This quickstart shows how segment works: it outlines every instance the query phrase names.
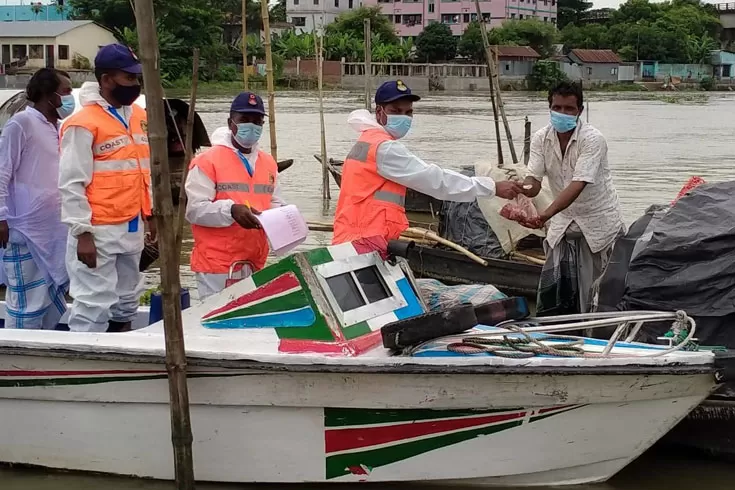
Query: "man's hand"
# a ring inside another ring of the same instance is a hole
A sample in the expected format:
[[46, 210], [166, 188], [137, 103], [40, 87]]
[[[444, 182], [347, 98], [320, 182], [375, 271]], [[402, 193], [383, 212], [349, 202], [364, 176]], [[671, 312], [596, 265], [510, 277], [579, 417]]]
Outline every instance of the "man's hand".
[[9, 241], [9, 229], [7, 221], [0, 221], [0, 247], [4, 249], [7, 245]]
[[546, 223], [550, 218], [550, 216], [544, 212], [535, 217], [528, 220], [524, 220], [521, 225], [527, 228], [534, 229], [540, 229], [544, 227]]
[[510, 181], [501, 181], [496, 183], [496, 196], [509, 200], [515, 198], [519, 194], [523, 192], [522, 186], [516, 182]]
[[96, 268], [96, 261], [97, 253], [94, 241], [94, 236], [88, 232], [78, 236], [77, 254], [77, 258], [89, 268]]
[[231, 209], [231, 214], [234, 220], [242, 227], [246, 229], [261, 229], [261, 225], [256, 215], [262, 214], [257, 209], [251, 208], [243, 204], [234, 204]]

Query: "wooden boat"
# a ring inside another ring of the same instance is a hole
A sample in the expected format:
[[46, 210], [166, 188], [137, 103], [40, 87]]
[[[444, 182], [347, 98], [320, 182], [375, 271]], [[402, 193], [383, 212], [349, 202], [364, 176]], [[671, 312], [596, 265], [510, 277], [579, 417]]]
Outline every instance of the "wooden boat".
[[[381, 327], [401, 319], [400, 327], [456, 328], [442, 319], [451, 312], [426, 313], [415, 283], [400, 261], [382, 261], [376, 252], [361, 253], [348, 243], [295, 254], [258, 272], [184, 312], [196, 476], [201, 481], [278, 483], [388, 481], [511, 486], [580, 484], [607, 480], [648, 448], [716, 388], [715, 373], [728, 369], [727, 361], [710, 352], [686, 352], [679, 346], [645, 345], [618, 340], [623, 326], [656, 320], [676, 320], [696, 331], [684, 314], [635, 312], [579, 318], [522, 319], [528, 312], [520, 302], [508, 325], [476, 326], [467, 333], [486, 340], [517, 336], [533, 340], [536, 352], [519, 359], [488, 352], [460, 356], [449, 346], [467, 336], [441, 338], [400, 354], [381, 347]], [[13, 415], [0, 418], [0, 462], [164, 479], [173, 479], [163, 328], [160, 322], [134, 332], [106, 334], [0, 329], [0, 413]], [[574, 358], [541, 354], [539, 349], [559, 352], [569, 340], [549, 336], [548, 332], [613, 325], [622, 326], [609, 342], [579, 337]], [[465, 327], [477, 324], [464, 315]]]
[[[482, 257], [489, 263], [484, 268], [467, 257], [455, 251], [417, 244], [407, 256], [411, 268], [418, 277], [431, 278], [439, 280], [446, 284], [492, 284], [505, 293], [511, 295], [520, 295], [535, 299], [542, 266], [525, 260], [512, 260]], [[406, 208], [411, 226], [432, 227], [437, 223], [437, 217], [442, 208], [443, 201], [409, 189], [406, 195]], [[327, 168], [338, 186], [341, 185], [341, 169], [344, 161], [329, 158]], [[539, 242], [531, 237], [518, 245], [523, 249], [526, 243], [531, 244], [529, 248], [538, 248]], [[321, 156], [314, 156], [321, 164]]]

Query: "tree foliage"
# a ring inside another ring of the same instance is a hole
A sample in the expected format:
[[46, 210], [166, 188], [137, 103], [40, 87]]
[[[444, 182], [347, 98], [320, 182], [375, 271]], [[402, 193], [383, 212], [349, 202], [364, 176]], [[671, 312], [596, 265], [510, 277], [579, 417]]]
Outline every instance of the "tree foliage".
[[486, 61], [486, 56], [482, 36], [480, 24], [475, 21], [470, 23], [459, 40], [457, 50], [459, 55], [469, 59], [476, 63], [482, 63]]
[[574, 24], [579, 25], [584, 18], [586, 12], [590, 10], [593, 4], [589, 1], [581, 0], [559, 0], [557, 8], [557, 25], [560, 29], [570, 24]]
[[339, 15], [333, 23], [327, 25], [326, 29], [327, 35], [345, 34], [349, 35], [356, 39], [364, 39], [364, 20], [369, 18], [370, 20], [372, 38], [377, 35], [382, 42], [390, 44], [397, 44], [398, 40], [393, 22], [388, 17], [383, 14], [380, 6], [366, 7], [364, 6]]
[[599, 49], [614, 49], [625, 61], [646, 60], [655, 60], [666, 63], [703, 63], [708, 60], [710, 51], [717, 48], [716, 42], [721, 26], [717, 13], [710, 5], [702, 3], [698, 0], [674, 0], [657, 3], [646, 0], [629, 0], [612, 13], [610, 20], [604, 24], [568, 24], [561, 31], [561, 38], [566, 50], [576, 48]]
[[548, 61], [540, 61], [535, 64], [530, 75], [527, 78], [529, 89], [537, 91], [545, 91], [549, 90], [562, 81], [569, 79], [563, 71], [562, 71], [557, 63]]
[[457, 38], [454, 37], [449, 26], [441, 23], [432, 23], [425, 27], [416, 40], [416, 57], [419, 61], [432, 63], [437, 62], [451, 60], [456, 56], [457, 50]]

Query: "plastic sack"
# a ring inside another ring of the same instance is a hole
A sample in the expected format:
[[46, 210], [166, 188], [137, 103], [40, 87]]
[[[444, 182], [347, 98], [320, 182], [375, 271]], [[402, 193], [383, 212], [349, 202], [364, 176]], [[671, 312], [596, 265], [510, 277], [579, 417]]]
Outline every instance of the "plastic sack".
[[[527, 236], [533, 235], [545, 238], [545, 229], [529, 229], [514, 221], [504, 218], [500, 213], [501, 209], [508, 204], [507, 200], [497, 197], [490, 198], [477, 198], [478, 204], [490, 226], [497, 236], [501, 246], [506, 254], [513, 251], [515, 244]], [[528, 174], [527, 168], [522, 164], [504, 163], [501, 169], [494, 162], [485, 160], [476, 162], [475, 171], [477, 176], [491, 177], [496, 181], [514, 180], [523, 181]], [[545, 210], [553, 201], [553, 197], [544, 178], [541, 190], [538, 195], [531, 200], [537, 210]]]
[[450, 286], [434, 279], [417, 279], [416, 282], [422, 297], [431, 311], [434, 311], [459, 305], [465, 303], [470, 303], [476, 306], [495, 300], [507, 298], [507, 296], [491, 285], [462, 285]]

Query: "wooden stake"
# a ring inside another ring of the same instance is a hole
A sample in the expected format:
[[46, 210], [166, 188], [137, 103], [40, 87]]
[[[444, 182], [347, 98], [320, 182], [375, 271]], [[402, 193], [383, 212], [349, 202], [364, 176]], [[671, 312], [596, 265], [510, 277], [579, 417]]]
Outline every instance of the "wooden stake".
[[261, 13], [263, 22], [264, 36], [264, 45], [266, 57], [266, 72], [268, 96], [268, 107], [271, 153], [272, 157], [277, 161], [276, 119], [275, 108], [275, 96], [273, 68], [271, 45], [271, 35], [270, 31], [268, 3], [266, 0], [261, 0]]
[[327, 157], [326, 138], [323, 99], [323, 33], [320, 34], [317, 40], [316, 28], [314, 34], [315, 51], [318, 75], [318, 88], [319, 110], [320, 119], [321, 141], [322, 178], [322, 196], [323, 200], [330, 200], [331, 198]]
[[185, 214], [187, 202], [187, 196], [185, 190], [185, 185], [193, 155], [193, 142], [194, 124], [196, 117], [195, 107], [198, 82], [199, 62], [200, 50], [196, 47], [193, 52], [193, 60], [192, 83], [189, 107], [186, 126], [185, 151], [184, 167], [182, 173], [181, 188], [180, 186], [176, 228], [176, 256], [178, 261], [176, 269], [179, 269], [184, 226], [185, 224]]
[[476, 8], [485, 50], [488, 69], [488, 75], [490, 87], [491, 104], [493, 111], [497, 150], [498, 162], [498, 166], [500, 167], [504, 164], [504, 160], [502, 146], [499, 124], [498, 109], [496, 105], [494, 80], [493, 75], [494, 71], [493, 66], [493, 58], [490, 51], [489, 43], [485, 26], [478, 0], [475, 0]]
[[371, 22], [369, 18], [364, 19], [364, 54], [365, 62], [364, 60], [365, 82], [365, 106], [368, 111], [370, 111], [372, 107], [371, 78]]
[[242, 35], [242, 47], [243, 69], [243, 76], [244, 90], [248, 91], [248, 73], [247, 66], [248, 68], [247, 57], [247, 31], [246, 27], [247, 7], [247, 0], [242, 0]]
[[531, 131], [531, 123], [526, 115], [524, 126], [524, 148], [523, 152], [524, 158], [524, 165], [528, 166], [530, 155]]
[[167, 136], [164, 108], [164, 95], [159, 71], [160, 63], [153, 4], [153, 0], [135, 0], [135, 14], [143, 73], [146, 85], [149, 142], [151, 153], [151, 166], [155, 216], [159, 235], [164, 326], [166, 353], [166, 365], [168, 373], [171, 411], [171, 423], [175, 477], [178, 490], [193, 490], [195, 486], [193, 464], [191, 423], [186, 372], [187, 368], [180, 303], [180, 281], [176, 255], [173, 204], [171, 189], [171, 176], [168, 159]]
[[501, 96], [501, 92], [497, 67], [499, 66], [498, 57], [498, 46], [495, 46], [494, 53], [493, 76], [495, 83], [495, 90], [497, 98], [499, 110], [502, 118], [506, 135], [508, 142], [513, 163], [518, 163], [518, 159], [513, 140], [510, 127], [505, 110], [504, 104]]

